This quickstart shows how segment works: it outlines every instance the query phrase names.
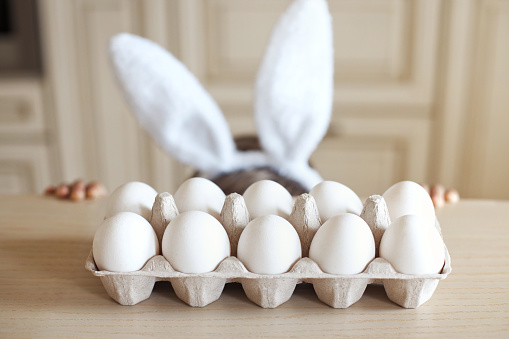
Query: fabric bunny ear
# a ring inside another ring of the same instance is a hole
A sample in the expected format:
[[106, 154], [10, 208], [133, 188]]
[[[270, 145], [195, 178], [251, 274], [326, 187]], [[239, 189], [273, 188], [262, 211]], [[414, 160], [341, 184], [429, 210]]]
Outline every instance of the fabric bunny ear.
[[281, 174], [289, 176], [310, 188], [323, 179], [307, 165], [308, 159], [327, 131], [331, 114], [333, 90], [333, 49], [331, 19], [326, 0], [296, 0], [281, 17], [274, 30], [257, 77], [255, 100], [255, 114], [259, 136], [263, 148], [270, 158], [272, 166], [279, 170]]
[[131, 108], [140, 124], [165, 151], [181, 161], [203, 172], [215, 174], [230, 170], [236, 157], [236, 148], [231, 134], [223, 115], [218, 106], [193, 75], [170, 53], [152, 41], [131, 34], [123, 33], [111, 38], [110, 53], [115, 72]]

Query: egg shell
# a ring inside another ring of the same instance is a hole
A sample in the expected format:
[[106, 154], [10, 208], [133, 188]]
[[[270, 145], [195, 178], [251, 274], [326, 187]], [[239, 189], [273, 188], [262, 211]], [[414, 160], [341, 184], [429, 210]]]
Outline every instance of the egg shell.
[[292, 210], [293, 204], [293, 199], [291, 195], [283, 186], [276, 182], [269, 180], [261, 180], [254, 183], [247, 188], [243, 195], [251, 220], [266, 215], [277, 215], [284, 218], [288, 218]]
[[257, 218], [251, 221], [244, 229], [240, 237], [237, 250], [237, 257], [245, 266], [251, 272], [261, 274], [280, 274], [289, 271], [292, 267], [301, 257], [301, 246], [298, 234], [292, 225], [282, 217], [274, 215], [265, 215]]
[[130, 182], [120, 186], [112, 192], [108, 200], [105, 218], [108, 218], [120, 212], [132, 212], [142, 216], [147, 220], [150, 220], [153, 205], [158, 192], [147, 184], [140, 182]]
[[391, 221], [395, 220], [400, 217], [409, 214], [422, 216], [425, 220], [425, 224], [432, 227], [435, 225], [435, 219], [436, 221], [434, 206], [429, 194], [422, 186], [417, 183], [410, 181], [403, 181], [395, 184], [384, 192], [383, 197], [385, 201], [390, 215]]
[[384, 234], [381, 240], [379, 252], [381, 257], [388, 261], [394, 268], [398, 272], [406, 274], [433, 274], [440, 273], [444, 264], [445, 256], [444, 243], [439, 233], [436, 228], [427, 226], [425, 219], [420, 216], [412, 215], [405, 215], [393, 221]]
[[116, 272], [130, 272], [140, 270], [146, 263], [151, 258], [159, 253], [159, 245], [157, 237], [152, 227], [148, 221], [138, 214], [130, 212], [120, 212], [113, 216], [104, 220], [96, 231], [93, 242], [93, 254], [96, 265], [101, 270]]
[[323, 181], [312, 188], [310, 193], [315, 199], [322, 223], [334, 216], [343, 213], [351, 213], [356, 215], [360, 215], [363, 208], [363, 204], [362, 202], [355, 192], [348, 187], [340, 183], [332, 181]]
[[214, 183], [207, 179], [199, 177], [195, 177], [189, 179], [182, 183], [175, 193], [174, 197], [177, 207], [180, 212], [193, 211], [200, 211], [205, 212], [219, 219], [219, 216], [225, 200], [225, 193]]
[[367, 223], [361, 217], [348, 213], [344, 213], [333, 217], [328, 220], [319, 228], [312, 241], [309, 253], [310, 258], [315, 261], [324, 272], [332, 274], [357, 274], [363, 272], [368, 264], [375, 258], [375, 244], [373, 235]]
[[162, 253], [175, 270], [185, 273], [204, 273], [214, 271], [221, 262], [230, 255], [230, 245], [227, 233], [223, 227], [216, 218], [202, 211], [188, 211], [180, 214], [170, 222], [164, 233], [162, 241]]

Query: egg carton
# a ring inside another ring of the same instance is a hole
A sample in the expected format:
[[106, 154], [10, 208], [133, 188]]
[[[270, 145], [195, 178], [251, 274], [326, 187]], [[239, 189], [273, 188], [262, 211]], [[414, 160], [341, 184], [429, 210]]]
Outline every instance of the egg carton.
[[[302, 283], [311, 283], [319, 299], [326, 304], [334, 308], [346, 308], [358, 301], [362, 296], [368, 284], [377, 283], [382, 284], [389, 299], [404, 308], [416, 308], [430, 299], [436, 288], [439, 280], [445, 279], [451, 271], [451, 260], [446, 246], [444, 244], [445, 262], [440, 274], [411, 275], [398, 273], [384, 258], [377, 257], [369, 263], [363, 272], [355, 275], [334, 275], [323, 272], [315, 261], [308, 257], [310, 243], [321, 224], [315, 201], [311, 195], [304, 194], [296, 198], [291, 215], [287, 219], [296, 229], [301, 241], [303, 258], [297, 261], [287, 273], [271, 275], [256, 274], [248, 271], [241, 261], [235, 257], [238, 242], [241, 232], [250, 220], [244, 200], [241, 195], [234, 193], [226, 197], [220, 219], [229, 236], [231, 248], [231, 256], [223, 260], [213, 272], [198, 274], [187, 274], [176, 271], [162, 255], [157, 255], [150, 259], [140, 271], [123, 273], [98, 270], [91, 251], [85, 265], [86, 269], [100, 278], [109, 296], [122, 305], [134, 305], [150, 297], [156, 281], [169, 281], [178, 297], [192, 307], [203, 307], [217, 300], [220, 296], [226, 283], [236, 282], [241, 284], [248, 298], [256, 304], [264, 308], [275, 308], [290, 299], [297, 284]], [[368, 224], [374, 235], [377, 252], [381, 237], [391, 222], [384, 199], [376, 194], [366, 200], [361, 216]], [[160, 243], [165, 229], [170, 221], [179, 214], [172, 196], [168, 193], [161, 193], [156, 197], [150, 222], [156, 233]], [[441, 232], [438, 220], [435, 226]]]

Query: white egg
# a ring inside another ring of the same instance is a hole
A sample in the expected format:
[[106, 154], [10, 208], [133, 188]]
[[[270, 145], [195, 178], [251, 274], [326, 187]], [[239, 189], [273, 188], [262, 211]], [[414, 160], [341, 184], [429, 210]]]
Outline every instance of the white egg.
[[268, 215], [259, 217], [251, 221], [244, 229], [240, 237], [237, 250], [237, 257], [245, 266], [251, 272], [261, 274], [281, 274], [289, 271], [292, 267], [301, 257], [301, 246], [299, 237], [295, 229], [289, 222], [281, 217], [274, 215]]
[[277, 215], [287, 219], [290, 214], [293, 206], [293, 199], [291, 195], [283, 186], [276, 182], [269, 180], [261, 180], [254, 183], [247, 188], [243, 195], [251, 220], [261, 216], [270, 215]]
[[230, 255], [230, 245], [228, 236], [225, 230], [219, 221], [211, 215], [201, 211], [188, 211], [180, 214], [170, 222], [164, 233], [162, 241], [162, 253], [176, 271], [187, 273], [204, 273], [214, 271], [221, 262]]
[[150, 186], [141, 182], [130, 182], [120, 186], [110, 195], [107, 206], [105, 218], [108, 218], [120, 212], [132, 212], [140, 215], [147, 220], [150, 220], [153, 204], [158, 193]]
[[444, 265], [445, 255], [444, 244], [442, 239], [436, 228], [432, 227], [427, 227], [425, 219], [419, 216], [413, 215], [405, 215], [393, 221], [384, 234], [381, 240], [379, 252], [381, 257], [388, 261], [394, 268], [398, 272], [406, 274], [432, 274], [439, 273]]
[[148, 221], [138, 214], [130, 212], [120, 212], [111, 217], [104, 220], [96, 231], [93, 242], [93, 254], [95, 262], [99, 270], [103, 270], [115, 272], [128, 272], [140, 270], [146, 263], [151, 258], [159, 253], [159, 245], [157, 237], [152, 227]]
[[199, 177], [195, 177], [189, 179], [182, 183], [175, 193], [174, 198], [179, 212], [194, 211], [203, 211], [217, 218], [219, 218], [225, 199], [225, 193], [214, 183], [207, 179]]
[[409, 215], [409, 214], [422, 216], [425, 220], [425, 224], [433, 227], [435, 224], [435, 212], [433, 203], [427, 191], [420, 185], [411, 181], [403, 181], [395, 184], [385, 191], [383, 197], [387, 205], [391, 221], [396, 219], [404, 215]]
[[336, 215], [343, 213], [352, 213], [357, 215], [361, 214], [363, 207], [362, 202], [355, 192], [348, 187], [340, 183], [332, 181], [323, 181], [312, 188], [310, 193], [315, 199], [321, 220], [323, 222]]
[[363, 272], [367, 266], [375, 257], [375, 246], [373, 234], [365, 221], [360, 217], [350, 213], [344, 213], [333, 217], [326, 221], [318, 230], [314, 237], [310, 246], [309, 257], [316, 262], [323, 271], [330, 274], [357, 274]]

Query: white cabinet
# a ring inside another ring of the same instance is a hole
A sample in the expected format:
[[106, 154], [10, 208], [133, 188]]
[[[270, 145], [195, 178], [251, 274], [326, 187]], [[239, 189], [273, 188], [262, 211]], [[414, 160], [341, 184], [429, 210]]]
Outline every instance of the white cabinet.
[[[509, 50], [509, 5], [505, 0], [386, 0], [329, 0], [329, 5], [333, 18], [336, 69], [333, 119], [328, 135], [312, 157], [313, 164], [326, 179], [338, 180], [352, 187], [361, 195], [380, 193], [395, 181], [406, 179], [444, 183], [458, 188], [463, 196], [509, 198], [509, 182], [506, 178], [509, 167], [507, 126]], [[81, 177], [103, 181], [111, 189], [128, 180], [143, 180], [160, 190], [173, 190], [186, 176], [185, 168], [160, 151], [135, 123], [115, 84], [107, 58], [108, 39], [116, 33], [126, 31], [146, 36], [168, 48], [195, 73], [222, 108], [234, 134], [255, 133], [252, 105], [254, 77], [274, 23], [291, 0], [158, 0], [146, 1], [124, 0], [41, 0], [40, 4], [45, 66], [45, 100], [51, 108], [55, 128], [51, 135], [53, 154], [57, 155], [51, 169], [62, 179], [70, 180]]]

